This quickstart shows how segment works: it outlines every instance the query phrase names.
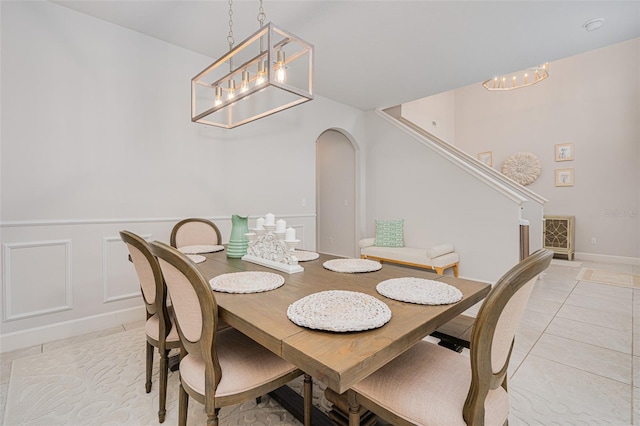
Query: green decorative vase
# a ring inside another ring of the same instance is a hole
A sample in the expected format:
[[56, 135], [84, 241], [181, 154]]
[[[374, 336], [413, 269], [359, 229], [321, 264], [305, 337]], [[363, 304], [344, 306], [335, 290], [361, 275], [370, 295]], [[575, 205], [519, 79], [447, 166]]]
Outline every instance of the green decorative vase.
[[249, 232], [248, 227], [248, 216], [232, 215], [232, 226], [230, 238], [227, 250], [227, 258], [240, 258], [247, 253], [248, 244], [248, 240], [244, 235]]

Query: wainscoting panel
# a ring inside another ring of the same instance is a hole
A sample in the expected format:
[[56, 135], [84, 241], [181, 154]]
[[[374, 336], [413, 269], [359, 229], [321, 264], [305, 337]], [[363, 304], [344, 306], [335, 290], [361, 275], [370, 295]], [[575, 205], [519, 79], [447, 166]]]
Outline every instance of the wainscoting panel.
[[[128, 250], [117, 233], [122, 230], [129, 230], [150, 241], [156, 240], [168, 242], [172, 226], [185, 217], [150, 217], [146, 218], [86, 219], [0, 222], [2, 253], [2, 292], [0, 326], [0, 352], [22, 348], [143, 320], [145, 312], [134, 267], [128, 260]], [[280, 214], [296, 231], [300, 249], [315, 250], [315, 214]], [[231, 215], [213, 217], [197, 214], [192, 216], [212, 220], [220, 228], [223, 243], [228, 243], [231, 227]], [[257, 216], [251, 216], [250, 226], [254, 225]]]
[[[103, 275], [104, 303], [112, 302], [139, 297], [141, 297], [140, 286], [133, 264], [128, 259], [128, 250], [125, 244], [118, 235], [117, 237], [103, 237]], [[139, 235], [148, 241], [152, 235]]]
[[18, 243], [3, 243], [3, 280], [4, 320], [9, 321], [38, 316], [73, 309], [71, 272], [72, 268], [71, 249], [71, 240], [59, 240], [55, 241], [38, 241]]
[[301, 250], [303, 249], [310, 250], [314, 250], [314, 248], [311, 248], [306, 245], [305, 244], [304, 225], [287, 225], [295, 229], [296, 233], [296, 239], [300, 240], [299, 246], [297, 248]]

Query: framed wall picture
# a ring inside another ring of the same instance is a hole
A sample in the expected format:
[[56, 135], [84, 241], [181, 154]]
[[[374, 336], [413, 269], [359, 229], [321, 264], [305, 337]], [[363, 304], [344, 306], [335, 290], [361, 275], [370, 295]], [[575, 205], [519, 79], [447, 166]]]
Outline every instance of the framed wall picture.
[[489, 151], [487, 152], [483, 152], [478, 154], [478, 158], [481, 162], [490, 167], [492, 167], [492, 153], [493, 152]]
[[567, 143], [563, 144], [555, 144], [555, 162], [566, 161], [570, 161], [574, 159], [574, 150], [573, 143]]
[[567, 169], [555, 169], [555, 186], [560, 187], [566, 187], [574, 185], [574, 168], [569, 168]]

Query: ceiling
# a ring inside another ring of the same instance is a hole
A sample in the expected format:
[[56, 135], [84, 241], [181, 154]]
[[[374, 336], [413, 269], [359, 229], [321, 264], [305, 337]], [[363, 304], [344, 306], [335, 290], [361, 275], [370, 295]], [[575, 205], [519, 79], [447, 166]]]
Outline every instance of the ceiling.
[[[317, 94], [363, 110], [388, 107], [482, 81], [495, 75], [515, 71], [634, 38], [640, 37], [640, 1], [542, 1], [430, 1], [294, 0], [286, 1], [264, 0], [265, 19], [315, 45], [314, 89]], [[59, 0], [53, 2], [69, 8], [211, 57], [212, 62], [228, 50], [228, 0]], [[258, 0], [235, 0], [233, 4], [233, 32], [237, 44], [257, 30]], [[599, 30], [587, 32], [582, 25], [592, 18], [604, 18], [604, 25]]]

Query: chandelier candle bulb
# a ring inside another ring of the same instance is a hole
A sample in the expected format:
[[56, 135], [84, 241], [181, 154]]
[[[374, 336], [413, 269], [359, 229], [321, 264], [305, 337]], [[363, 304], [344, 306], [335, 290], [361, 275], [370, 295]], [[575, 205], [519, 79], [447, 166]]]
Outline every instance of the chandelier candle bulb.
[[294, 228], [290, 227], [286, 229], [285, 236], [285, 241], [295, 241], [296, 239], [296, 232]]
[[249, 90], [249, 84], [250, 78], [249, 71], [245, 70], [242, 73], [242, 80], [240, 92], [245, 93]]
[[264, 230], [265, 219], [261, 217], [256, 220], [256, 229], [260, 230]]
[[235, 80], [231, 79], [230, 79], [228, 83], [228, 93], [227, 98], [229, 99], [233, 99], [235, 96]]
[[216, 86], [215, 89], [215, 102], [214, 102], [216, 106], [221, 104], [222, 102], [222, 88], [218, 86]]
[[258, 64], [258, 69], [256, 81], [256, 86], [259, 86], [265, 83], [266, 79], [265, 62], [263, 61], [259, 61]]
[[287, 79], [286, 69], [285, 62], [285, 52], [278, 50], [277, 53], [277, 62], [275, 68], [276, 74], [275, 78], [278, 83], [285, 83]]
[[275, 216], [271, 213], [269, 213], [265, 215], [265, 221], [264, 225], [275, 225]]
[[281, 219], [276, 222], [276, 233], [285, 233], [286, 229], [286, 221], [282, 219]]

